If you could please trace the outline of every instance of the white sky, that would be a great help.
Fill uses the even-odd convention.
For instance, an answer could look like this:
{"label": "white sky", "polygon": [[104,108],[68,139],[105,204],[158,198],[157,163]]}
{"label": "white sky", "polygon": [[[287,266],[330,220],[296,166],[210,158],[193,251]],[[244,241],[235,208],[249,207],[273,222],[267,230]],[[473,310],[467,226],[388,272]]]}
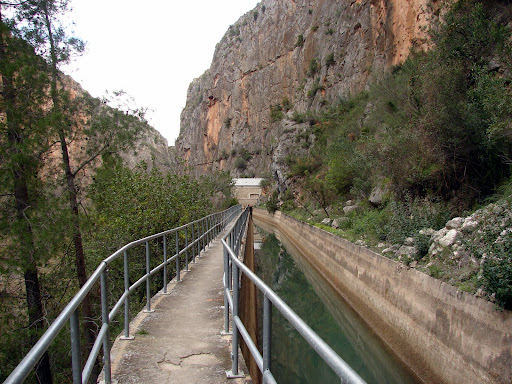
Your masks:
{"label": "white sky", "polygon": [[147,0],[143,1],[125,0],[70,0],[73,11],[70,16],[75,22],[74,33],[88,43],[85,54],[75,59],[72,64],[62,69],[81,84],[83,88],[96,97],[101,97],[106,90],[112,91],[123,90],[135,99],[138,106],[150,108],[145,118],[173,145],[179,133],[180,113],[185,105],[188,86],[193,79],[198,77],[210,66],[215,47],[229,27],[241,16],[255,7],[259,0]]}

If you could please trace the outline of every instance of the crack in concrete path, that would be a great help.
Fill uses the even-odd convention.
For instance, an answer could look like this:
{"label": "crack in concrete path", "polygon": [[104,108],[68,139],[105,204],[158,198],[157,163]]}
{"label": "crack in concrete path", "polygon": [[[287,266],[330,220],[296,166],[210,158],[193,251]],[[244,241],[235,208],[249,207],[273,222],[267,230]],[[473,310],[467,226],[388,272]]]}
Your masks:
{"label": "crack in concrete path", "polygon": [[186,355],[178,357],[179,363],[172,360],[166,360],[168,351],[162,360],[158,361],[157,363],[160,369],[168,371],[171,371],[183,368],[183,365],[209,365],[217,360],[215,356],[211,353],[201,352],[193,353]]}

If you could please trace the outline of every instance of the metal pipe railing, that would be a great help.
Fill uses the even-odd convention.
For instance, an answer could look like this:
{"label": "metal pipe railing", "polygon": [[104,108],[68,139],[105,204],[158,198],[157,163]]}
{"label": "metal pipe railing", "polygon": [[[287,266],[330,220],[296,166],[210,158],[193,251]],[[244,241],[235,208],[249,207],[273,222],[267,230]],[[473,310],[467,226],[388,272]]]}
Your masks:
{"label": "metal pipe railing", "polygon": [[[176,261],[176,280],[180,282],[180,264],[183,255],[188,268],[188,254],[190,249],[193,259],[197,248],[198,254],[206,249],[218,233],[241,212],[241,206],[235,206],[221,212],[215,213],[179,227],[146,237],[132,242],[124,246],[102,261],[86,282],[24,358],[11,373],[3,384],[15,384],[22,383],[36,366],[43,355],[69,320],[70,327],[73,384],[87,383],[89,379],[100,351],[103,350],[103,366],[105,374],[105,384],[111,384],[110,347],[110,324],[120,309],[124,304],[124,334],[122,339],[131,339],[129,326],[130,314],[129,296],[141,284],[146,283],[146,311],[151,311],[151,277],[163,270],[163,292],[166,293],[167,275],[167,266]],[[101,314],[102,324],[92,348],[88,353],[87,361],[82,369],[78,307],[98,281],[100,283],[101,299]],[[109,311],[109,297],[107,271],[109,265],[121,258],[123,259],[123,293]],[[145,273],[130,286],[129,250],[143,244],[145,248]],[[151,241],[162,241],[163,247],[163,262],[151,269]],[[168,257],[167,248],[170,243],[166,239],[175,234],[175,253],[172,257]],[[194,225],[199,231],[194,235]],[[181,249],[180,238],[184,242]],[[192,234],[191,239],[189,235],[190,230]]]}
{"label": "metal pipe railing", "polygon": [[[224,250],[224,275],[223,279],[225,300],[225,332],[229,332],[229,313],[231,313],[232,331],[232,370],[227,372],[228,377],[234,377],[238,375],[238,334],[242,335],[263,376],[263,383],[272,383],[276,382],[271,370],[271,313],[273,306],[277,309],[331,368],[340,379],[342,384],[365,384],[364,380],[326,343],[268,286],[238,258],[241,242],[246,230],[250,209],[245,209],[236,219],[221,240]],[[238,302],[240,281],[239,276],[240,272],[246,275],[264,295],[263,312],[263,357],[259,351],[257,346],[250,337],[238,314]],[[230,286],[234,290],[231,295]]]}

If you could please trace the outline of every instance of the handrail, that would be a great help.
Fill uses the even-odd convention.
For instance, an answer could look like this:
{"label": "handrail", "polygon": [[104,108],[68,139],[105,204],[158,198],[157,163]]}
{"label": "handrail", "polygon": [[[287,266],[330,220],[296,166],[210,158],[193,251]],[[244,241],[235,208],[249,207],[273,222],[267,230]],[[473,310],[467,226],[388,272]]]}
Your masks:
{"label": "handrail", "polygon": [[[333,370],[340,379],[342,384],[365,384],[364,380],[323,340],[268,286],[238,258],[242,238],[246,230],[248,217],[250,210],[246,208],[238,217],[221,240],[224,250],[224,271],[225,319],[224,332],[229,333],[229,313],[231,313],[232,323],[232,370],[227,372],[228,377],[236,377],[238,373],[238,333],[242,336],[258,367],[263,376],[263,383],[277,383],[271,371],[271,336],[270,327],[272,303],[319,355]],[[239,272],[244,273],[264,295],[263,310],[263,357],[259,352],[258,347],[250,337],[238,314],[239,286]]]}
{"label": "handrail", "polygon": [[[137,287],[146,282],[146,311],[151,312],[150,277],[163,269],[163,293],[167,294],[167,266],[175,260],[176,266],[176,280],[180,282],[180,259],[184,256],[186,270],[188,270],[190,252],[193,264],[199,255],[241,210],[240,205],[212,214],[178,227],[134,241],[124,246],[102,261],[83,286],[54,321],[5,381],[4,384],[15,384],[22,383],[36,366],[43,355],[68,321],[70,325],[73,384],[87,383],[89,379],[99,352],[103,348],[103,359],[106,384],[111,384],[110,349],[110,338],[109,333],[110,323],[123,305],[125,309],[123,339],[131,339],[129,328],[130,313],[129,304],[129,296]],[[92,348],[89,352],[86,364],[82,369],[78,312],[78,307],[97,282],[100,281],[101,299],[102,325]],[[109,301],[107,283],[107,271],[110,264],[122,256],[124,261],[124,292],[109,311]],[[144,243],[146,250],[146,273],[130,285],[130,279],[128,257],[128,251]],[[163,256],[163,262],[154,268],[150,268],[151,261],[150,242],[154,240],[162,240]],[[166,257],[169,246],[167,241],[170,235],[174,235],[174,248],[175,252],[172,257]],[[185,246],[180,250],[180,238],[184,238]]]}

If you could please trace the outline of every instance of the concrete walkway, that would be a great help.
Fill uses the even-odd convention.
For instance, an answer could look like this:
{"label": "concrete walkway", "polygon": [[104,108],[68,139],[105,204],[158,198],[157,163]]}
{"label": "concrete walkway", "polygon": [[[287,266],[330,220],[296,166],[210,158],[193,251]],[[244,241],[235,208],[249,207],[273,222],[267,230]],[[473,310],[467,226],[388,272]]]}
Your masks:
{"label": "concrete walkway", "polygon": [[[168,295],[158,294],[152,299],[152,313],[139,313],[131,323],[130,334],[135,336],[135,340],[121,340],[117,338],[112,349],[112,382],[120,384],[206,383],[210,384],[219,383],[242,384],[252,383],[250,377],[239,379],[227,379],[225,371],[231,369],[231,351],[230,336],[221,336],[224,322],[222,281],[223,271],[223,252],[219,237],[196,260],[196,264],[190,264],[190,272],[182,273],[182,281],[178,284],[174,279],[168,286]],[[247,371],[240,353],[241,369],[247,376]]]}

